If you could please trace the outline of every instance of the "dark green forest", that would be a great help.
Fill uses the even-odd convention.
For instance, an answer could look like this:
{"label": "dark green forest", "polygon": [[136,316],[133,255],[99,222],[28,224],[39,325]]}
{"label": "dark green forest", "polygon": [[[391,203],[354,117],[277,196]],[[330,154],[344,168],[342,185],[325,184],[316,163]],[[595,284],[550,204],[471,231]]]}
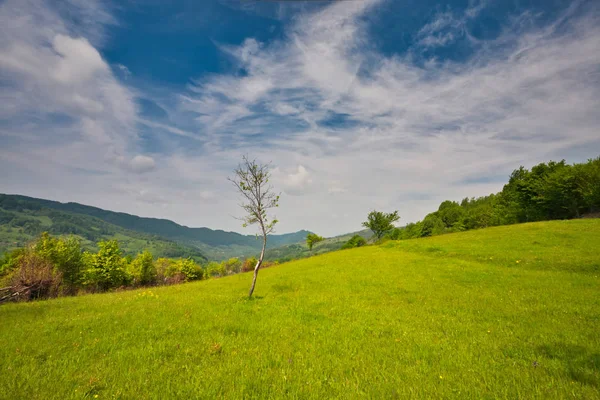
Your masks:
{"label": "dark green forest", "polygon": [[499,193],[476,198],[465,198],[459,202],[447,200],[441,203],[437,211],[430,213],[422,220],[393,230],[387,237],[394,240],[431,236],[441,234],[495,226],[538,221],[568,219],[596,216],[600,211],[600,156],[587,162],[569,165],[563,160],[559,162],[552,161],[536,165],[529,170],[521,166],[510,175],[508,182]]}

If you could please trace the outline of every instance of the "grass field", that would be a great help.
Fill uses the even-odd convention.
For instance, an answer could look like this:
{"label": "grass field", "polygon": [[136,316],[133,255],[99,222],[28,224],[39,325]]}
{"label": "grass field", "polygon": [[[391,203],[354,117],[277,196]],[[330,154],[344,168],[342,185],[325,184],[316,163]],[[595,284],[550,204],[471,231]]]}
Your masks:
{"label": "grass field", "polygon": [[255,300],[245,299],[251,276],[247,274],[176,286],[22,304],[0,306],[0,398],[121,398],[125,399],[206,398],[374,398],[475,398],[545,399],[554,398],[600,399],[600,220],[575,220],[510,226],[335,252],[260,271]]}

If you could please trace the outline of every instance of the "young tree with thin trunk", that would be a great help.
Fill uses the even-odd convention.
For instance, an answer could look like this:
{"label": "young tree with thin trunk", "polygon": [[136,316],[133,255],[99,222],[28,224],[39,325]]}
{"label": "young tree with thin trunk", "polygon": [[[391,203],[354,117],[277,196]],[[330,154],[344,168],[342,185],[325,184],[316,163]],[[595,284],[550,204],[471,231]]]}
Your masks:
{"label": "young tree with thin trunk", "polygon": [[249,297],[252,296],[255,286],[259,269],[263,262],[267,241],[267,236],[274,231],[274,227],[278,220],[268,216],[267,211],[272,208],[278,207],[279,195],[273,192],[273,188],[269,183],[270,175],[269,168],[270,164],[259,164],[255,160],[251,160],[245,155],[242,162],[234,171],[234,176],[228,179],[232,182],[242,196],[242,202],[240,206],[247,214],[241,218],[244,227],[257,224],[259,228],[259,232],[262,236],[262,249],[258,260],[254,268],[253,280],[249,293]]}

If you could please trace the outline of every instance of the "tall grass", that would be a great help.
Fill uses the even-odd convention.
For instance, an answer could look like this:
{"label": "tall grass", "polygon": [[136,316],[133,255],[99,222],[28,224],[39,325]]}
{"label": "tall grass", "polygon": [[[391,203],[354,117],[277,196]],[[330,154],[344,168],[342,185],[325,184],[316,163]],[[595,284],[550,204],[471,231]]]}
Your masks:
{"label": "tall grass", "polygon": [[245,297],[251,275],[246,274],[175,286],[11,305],[0,306],[0,398],[120,398],[124,399],[203,398],[521,398],[600,398],[600,253],[600,220],[587,220],[516,225],[341,251],[285,264],[261,272],[253,301]]}

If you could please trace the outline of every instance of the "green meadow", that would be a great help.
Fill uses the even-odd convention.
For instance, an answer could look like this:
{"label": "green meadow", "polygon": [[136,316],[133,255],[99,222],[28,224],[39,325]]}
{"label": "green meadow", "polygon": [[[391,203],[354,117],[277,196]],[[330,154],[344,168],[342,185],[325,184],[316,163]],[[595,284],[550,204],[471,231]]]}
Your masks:
{"label": "green meadow", "polygon": [[419,239],[388,242],[379,245],[335,252],[283,264],[260,272],[254,299],[246,299],[251,273],[187,284],[0,306],[0,399],[55,399],[277,398],[306,399],[401,398],[509,399],[600,398],[600,220],[589,219],[513,225]]}

